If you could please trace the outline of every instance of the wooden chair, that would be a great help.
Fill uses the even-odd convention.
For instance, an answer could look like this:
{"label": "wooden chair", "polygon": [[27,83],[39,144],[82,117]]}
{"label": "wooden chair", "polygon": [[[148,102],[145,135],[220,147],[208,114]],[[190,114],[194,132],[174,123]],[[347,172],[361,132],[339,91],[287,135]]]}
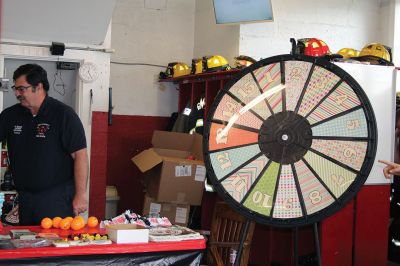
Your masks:
{"label": "wooden chair", "polygon": [[[231,248],[237,251],[239,247],[241,232],[245,226],[247,219],[233,210],[224,202],[217,202],[214,208],[213,217],[211,228],[210,237],[208,243],[208,247],[207,258],[209,265],[223,266],[230,265],[230,254]],[[250,247],[255,226],[255,222],[251,222],[249,226],[247,235],[246,235],[241,258],[240,266],[247,266],[250,253]]]}

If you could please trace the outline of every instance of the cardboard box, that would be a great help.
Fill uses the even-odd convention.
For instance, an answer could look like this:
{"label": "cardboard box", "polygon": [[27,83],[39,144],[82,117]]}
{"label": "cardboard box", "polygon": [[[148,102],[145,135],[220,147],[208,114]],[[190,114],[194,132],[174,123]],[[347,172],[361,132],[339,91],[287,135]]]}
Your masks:
{"label": "cardboard box", "polygon": [[108,225],[106,228],[107,233],[109,237],[113,242],[120,243],[147,243],[149,240],[149,230],[144,227],[134,224],[118,224],[114,225]]}
{"label": "cardboard box", "polygon": [[[188,203],[191,205],[201,205],[206,171],[204,166],[202,148],[202,136],[197,134],[193,135],[183,133],[160,131],[154,131],[152,139],[153,148],[144,151],[132,158],[133,163],[144,173],[144,183],[149,196],[160,202],[171,202]],[[190,156],[194,156],[195,160],[186,159]]]}
{"label": "cardboard box", "polygon": [[150,217],[167,217],[172,224],[182,225],[183,226],[187,226],[189,217],[190,205],[182,203],[167,203],[159,202],[152,198],[147,195],[145,195],[143,211],[143,216]]}

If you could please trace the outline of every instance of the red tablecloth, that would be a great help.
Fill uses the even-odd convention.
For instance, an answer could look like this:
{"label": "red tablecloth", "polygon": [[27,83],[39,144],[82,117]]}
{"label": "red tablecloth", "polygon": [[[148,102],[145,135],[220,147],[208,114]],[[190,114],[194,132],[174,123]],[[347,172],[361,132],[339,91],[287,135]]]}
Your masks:
{"label": "red tablecloth", "polygon": [[[111,254],[119,254],[136,253],[151,252],[172,251],[195,250],[200,250],[205,249],[205,240],[184,240],[186,241],[163,242],[154,242],[134,244],[117,244],[113,243],[108,245],[93,245],[66,247],[62,248],[58,247],[26,248],[7,250],[0,250],[0,259],[32,258],[37,257],[65,256],[80,255]],[[105,233],[105,230],[97,228],[85,228],[79,231],[55,229],[42,229],[38,226],[18,226],[12,227],[4,226],[0,232],[0,234],[8,234],[11,229],[28,229],[34,232],[52,232],[57,233],[60,237],[65,237],[72,234],[87,233],[95,234],[96,233]]]}

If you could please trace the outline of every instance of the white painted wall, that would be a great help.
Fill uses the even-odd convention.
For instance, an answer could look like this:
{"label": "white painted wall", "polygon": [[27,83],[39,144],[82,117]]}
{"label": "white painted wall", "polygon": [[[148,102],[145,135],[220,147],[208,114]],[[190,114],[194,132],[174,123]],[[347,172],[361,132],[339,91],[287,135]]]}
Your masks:
{"label": "white painted wall", "polygon": [[[290,52],[291,46],[289,38],[317,37],[326,41],[333,52],[337,52],[340,48],[349,47],[360,49],[369,42],[380,42],[396,48],[399,44],[393,34],[395,21],[400,21],[399,15],[395,16],[395,10],[399,14],[399,0],[302,0],[272,0],[274,18],[274,22],[270,22],[235,25],[216,25],[212,0],[118,0],[113,14],[112,27],[112,46],[116,51],[112,56],[112,61],[132,63],[145,63],[165,66],[168,62],[181,61],[191,64],[191,59],[206,55],[221,54],[233,65],[233,57],[239,54],[249,55],[257,59]],[[123,65],[111,64],[111,85],[113,89],[114,114],[156,116],[168,116],[177,109],[178,96],[174,85],[170,83],[158,83],[158,73],[165,70],[164,68],[136,65]]]}
{"label": "white painted wall", "polygon": [[[400,0],[392,0],[395,2],[394,7],[394,25],[393,44],[393,62],[394,60],[396,66],[400,66]],[[398,87],[397,91],[400,91],[400,82],[398,82]],[[398,75],[399,77],[399,81],[400,79],[400,75]]]}
{"label": "white painted wall", "polygon": [[291,45],[289,41],[290,37],[297,38],[316,37],[325,41],[328,45],[333,53],[344,47],[349,47],[357,49],[361,49],[365,44],[372,42],[381,42],[390,45],[390,38],[393,33],[385,31],[384,35],[381,29],[383,25],[387,25],[392,18],[391,11],[386,7],[392,5],[385,0],[304,0],[300,1],[294,0],[272,0],[274,18],[274,22],[270,22],[250,24],[244,24],[240,26],[240,53],[248,55],[258,59],[280,54],[289,53],[291,49]]}
{"label": "white painted wall", "polygon": [[379,15],[380,29],[379,28],[380,34],[380,42],[393,48],[394,46],[394,40],[395,18],[395,0],[382,0],[379,4],[380,11]]}
{"label": "white painted wall", "polygon": [[[178,95],[174,85],[170,83],[158,83],[158,76],[160,71],[165,71],[167,63],[180,61],[190,64],[193,57],[194,37],[194,24],[195,0],[118,0],[113,14],[112,25],[112,46],[116,51],[112,56],[111,62],[123,62],[129,64],[125,65],[112,63],[110,84],[113,89],[114,114],[154,116],[170,116],[177,108]],[[161,65],[162,67],[140,65],[139,63]]]}
{"label": "white painted wall", "polygon": [[194,57],[198,58],[209,55],[221,55],[225,57],[232,66],[235,58],[234,57],[239,55],[239,41],[240,25],[217,25],[215,20],[214,9],[212,0],[196,0],[196,4],[195,17],[196,17],[194,30],[195,34],[194,41]]}

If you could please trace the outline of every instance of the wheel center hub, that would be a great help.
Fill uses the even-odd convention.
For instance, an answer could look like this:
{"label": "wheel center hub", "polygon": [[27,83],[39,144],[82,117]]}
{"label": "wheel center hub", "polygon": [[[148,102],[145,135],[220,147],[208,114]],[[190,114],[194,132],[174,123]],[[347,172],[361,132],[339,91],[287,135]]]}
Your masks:
{"label": "wheel center hub", "polygon": [[311,146],[312,140],[312,132],[310,123],[303,117],[291,111],[285,111],[273,115],[265,120],[261,127],[259,135],[259,145],[261,150],[267,157],[276,162],[284,164],[290,164],[299,161],[305,154]]}

